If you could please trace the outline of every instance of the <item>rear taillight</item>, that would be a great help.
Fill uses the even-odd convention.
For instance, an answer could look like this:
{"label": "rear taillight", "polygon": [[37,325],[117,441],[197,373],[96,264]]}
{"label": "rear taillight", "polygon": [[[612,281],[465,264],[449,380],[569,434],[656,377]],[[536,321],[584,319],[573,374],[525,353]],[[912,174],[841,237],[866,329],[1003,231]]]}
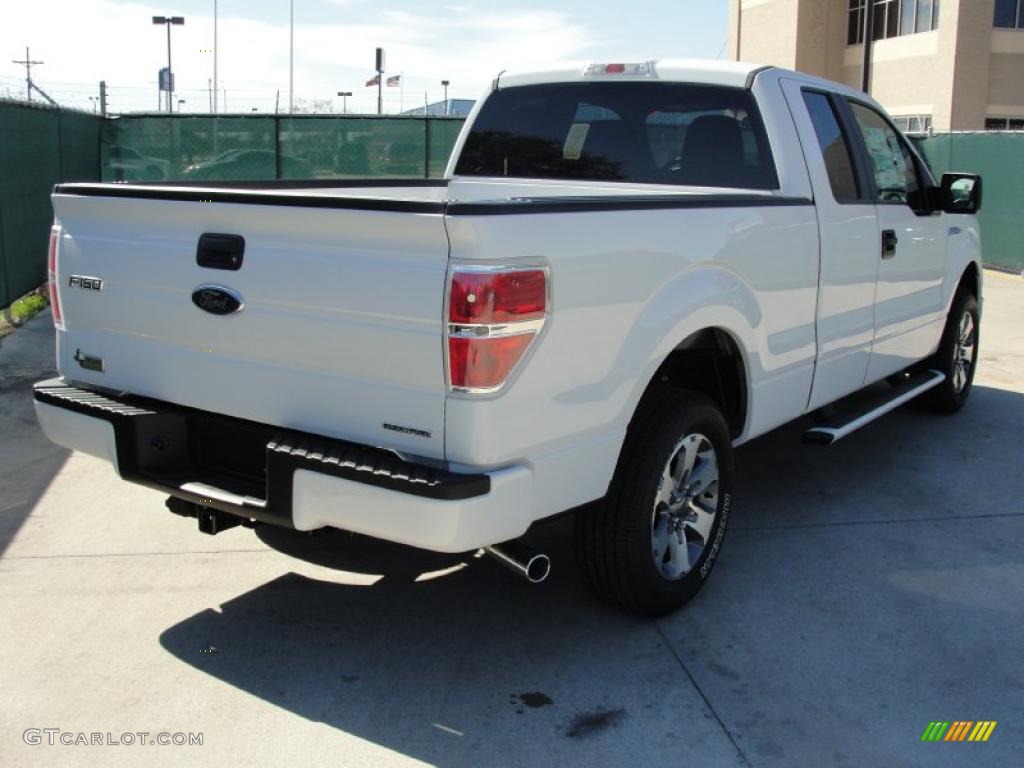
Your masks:
{"label": "rear taillight", "polygon": [[47,265],[49,296],[53,320],[56,328],[63,330],[64,327],[60,302],[58,274],[60,228],[57,224],[51,228],[48,251]]}
{"label": "rear taillight", "polygon": [[449,293],[447,342],[449,387],[455,391],[478,393],[495,392],[503,386],[542,328],[548,312],[548,273],[546,269],[534,267],[480,267],[459,265],[453,268]]}
{"label": "rear taillight", "polygon": [[503,272],[454,272],[452,278],[449,318],[450,322],[468,324],[494,324],[539,319],[544,317],[546,305],[546,272],[538,269]]}

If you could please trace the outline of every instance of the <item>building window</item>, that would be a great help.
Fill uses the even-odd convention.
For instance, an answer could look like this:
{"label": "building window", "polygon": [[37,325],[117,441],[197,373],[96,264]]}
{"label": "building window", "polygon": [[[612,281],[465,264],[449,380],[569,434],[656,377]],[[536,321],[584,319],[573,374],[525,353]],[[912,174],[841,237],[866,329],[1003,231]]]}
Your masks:
{"label": "building window", "polygon": [[932,125],[932,119],[930,115],[904,115],[902,116],[893,116],[892,119],[896,126],[904,133],[930,133]]}
{"label": "building window", "polygon": [[1014,131],[1024,131],[1024,118],[987,118],[985,122],[985,130],[990,131],[1003,131],[1007,130]]}
{"label": "building window", "polygon": [[1002,28],[1016,28],[1020,29],[1024,28],[1024,0],[996,0],[995,7],[994,26]]}
{"label": "building window", "polygon": [[850,0],[849,6],[848,27],[848,36],[847,45],[853,45],[863,43],[863,33],[865,6],[865,0]]}
{"label": "building window", "polygon": [[[939,20],[940,0],[870,0],[873,4],[872,40],[878,40],[937,29]],[[849,0],[847,45],[862,44],[867,0]],[[1023,5],[1024,0],[1012,0]]]}

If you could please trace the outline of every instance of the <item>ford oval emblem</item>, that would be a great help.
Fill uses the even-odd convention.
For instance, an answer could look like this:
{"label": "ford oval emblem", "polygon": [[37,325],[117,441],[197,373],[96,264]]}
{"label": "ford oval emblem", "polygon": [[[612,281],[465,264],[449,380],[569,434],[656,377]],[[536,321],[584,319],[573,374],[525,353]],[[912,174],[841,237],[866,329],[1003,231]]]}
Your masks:
{"label": "ford oval emblem", "polygon": [[228,288],[217,285],[201,285],[192,294],[192,301],[199,308],[207,312],[218,315],[226,315],[240,311],[244,305],[242,297],[236,292]]}

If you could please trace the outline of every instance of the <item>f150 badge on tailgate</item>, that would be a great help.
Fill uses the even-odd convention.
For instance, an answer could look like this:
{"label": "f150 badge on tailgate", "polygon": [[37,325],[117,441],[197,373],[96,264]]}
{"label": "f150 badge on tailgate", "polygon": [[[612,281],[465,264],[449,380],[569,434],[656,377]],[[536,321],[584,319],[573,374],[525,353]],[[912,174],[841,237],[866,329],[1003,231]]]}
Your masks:
{"label": "f150 badge on tailgate", "polygon": [[75,287],[90,290],[101,291],[103,286],[103,280],[99,278],[79,275],[70,275],[68,283],[69,287]]}
{"label": "f150 badge on tailgate", "polygon": [[242,297],[236,292],[226,287],[215,285],[201,285],[192,294],[192,301],[199,308],[207,312],[218,315],[225,315],[240,311],[244,305]]}

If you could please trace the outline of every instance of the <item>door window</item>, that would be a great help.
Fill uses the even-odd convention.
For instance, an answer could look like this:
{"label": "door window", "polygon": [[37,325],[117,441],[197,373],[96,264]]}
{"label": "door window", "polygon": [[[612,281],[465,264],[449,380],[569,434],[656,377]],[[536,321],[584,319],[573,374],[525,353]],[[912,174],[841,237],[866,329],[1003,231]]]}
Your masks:
{"label": "door window", "polygon": [[849,103],[863,138],[876,185],[876,195],[879,202],[903,203],[918,208],[921,197],[921,186],[912,155],[895,129],[876,110],[856,102]]}
{"label": "door window", "polygon": [[861,197],[847,140],[841,128],[829,99],[825,94],[814,91],[804,91],[803,95],[822,153],[834,198],[839,202],[854,201]]}

